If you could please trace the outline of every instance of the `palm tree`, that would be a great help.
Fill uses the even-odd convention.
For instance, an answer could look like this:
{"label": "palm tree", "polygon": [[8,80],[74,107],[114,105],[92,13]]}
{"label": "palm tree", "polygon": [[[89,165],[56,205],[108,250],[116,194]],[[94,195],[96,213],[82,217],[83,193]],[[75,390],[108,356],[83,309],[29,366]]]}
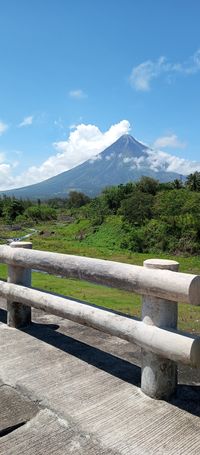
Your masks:
{"label": "palm tree", "polygon": [[200,191],[200,172],[199,172],[195,171],[197,172],[191,173],[188,177],[187,175],[186,182],[186,188],[187,186],[189,190],[194,191]]}
{"label": "palm tree", "polygon": [[183,183],[181,179],[175,179],[172,183],[173,190],[174,189],[179,189],[183,188]]}

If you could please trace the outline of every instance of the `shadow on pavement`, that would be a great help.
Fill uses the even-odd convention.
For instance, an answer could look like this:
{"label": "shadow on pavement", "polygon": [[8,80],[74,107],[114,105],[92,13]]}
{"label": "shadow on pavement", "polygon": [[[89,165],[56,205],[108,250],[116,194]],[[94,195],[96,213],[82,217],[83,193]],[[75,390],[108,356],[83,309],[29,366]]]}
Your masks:
{"label": "shadow on pavement", "polygon": [[43,324],[33,323],[32,325],[22,330],[23,331],[38,339],[55,347],[79,359],[127,382],[139,386],[140,384],[140,377],[141,373],[140,368],[127,361],[117,357],[112,354],[103,351],[98,348],[89,345],[83,342],[77,340],[71,337],[55,331],[51,329],[51,323],[50,326]]}
{"label": "shadow on pavement", "polygon": [[[22,331],[67,353],[116,377],[122,380],[139,387],[141,379],[141,369],[137,366],[126,360],[124,360],[114,355],[80,341],[56,331],[59,327],[57,324],[49,324],[33,323]],[[179,376],[181,382],[182,378],[185,384],[178,384],[176,393],[169,401],[170,404],[190,413],[197,416],[200,416],[200,385],[195,385],[193,379],[196,378],[196,382],[200,384],[200,370],[195,370],[189,367],[181,365]],[[7,314],[5,310],[0,309],[0,321],[6,324]],[[194,384],[189,385],[192,381]]]}

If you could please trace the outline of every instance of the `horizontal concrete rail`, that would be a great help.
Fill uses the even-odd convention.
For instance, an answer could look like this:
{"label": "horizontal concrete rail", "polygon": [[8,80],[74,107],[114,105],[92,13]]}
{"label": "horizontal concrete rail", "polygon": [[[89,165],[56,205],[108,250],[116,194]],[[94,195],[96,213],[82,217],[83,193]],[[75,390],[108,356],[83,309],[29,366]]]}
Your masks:
{"label": "horizontal concrete rail", "polygon": [[32,289],[17,285],[0,281],[0,295],[4,297],[20,303],[24,305],[33,307],[44,311],[91,327],[134,343],[165,358],[186,364],[196,367],[200,367],[200,338],[182,335],[172,331],[168,331],[130,318],[89,305]]}
{"label": "horizontal concrete rail", "polygon": [[[200,305],[200,276],[183,273],[179,273],[169,270],[158,270],[132,265],[103,260],[64,254],[18,248],[13,248],[4,245],[0,247],[0,262],[2,262],[16,267],[20,267],[42,271],[67,277],[76,278],[107,286],[114,287],[143,295],[154,296],[176,302],[179,301],[196,305]],[[19,243],[23,246],[23,242]]]}

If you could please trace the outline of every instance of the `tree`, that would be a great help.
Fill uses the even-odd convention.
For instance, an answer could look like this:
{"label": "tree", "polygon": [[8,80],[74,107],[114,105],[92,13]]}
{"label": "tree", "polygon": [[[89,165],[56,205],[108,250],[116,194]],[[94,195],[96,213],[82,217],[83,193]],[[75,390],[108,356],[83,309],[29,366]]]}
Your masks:
{"label": "tree", "polygon": [[114,186],[110,187],[108,187],[104,189],[102,195],[105,201],[105,203],[109,211],[110,211],[114,214],[116,214],[118,209],[119,209],[121,200],[121,192],[119,188],[120,187]]}
{"label": "tree", "polygon": [[105,202],[103,195],[100,195],[100,196],[93,199],[92,200],[85,208],[85,213],[88,219],[89,218],[91,220],[91,224],[94,226],[96,226],[101,225],[104,221],[105,218],[108,214],[108,209]]}
{"label": "tree", "polygon": [[144,224],[146,220],[149,220],[152,216],[153,197],[151,194],[147,194],[140,191],[135,191],[131,196],[123,201],[122,202],[120,212],[123,216],[123,221],[127,221],[131,224],[136,226],[140,226]]}
{"label": "tree", "polygon": [[174,181],[172,183],[172,188],[175,189],[179,189],[183,188],[183,183],[181,179],[174,179]]}
{"label": "tree", "polygon": [[154,207],[153,211],[156,218],[160,217],[161,219],[169,221],[169,219],[174,218],[176,218],[181,212],[184,205],[188,198],[189,192],[185,189],[181,189],[179,190],[168,190],[159,192],[155,197],[154,203]]}
{"label": "tree", "polygon": [[112,214],[116,214],[121,205],[121,202],[129,196],[134,192],[136,188],[136,184],[132,182],[128,182],[127,184],[121,184],[117,186],[107,187],[103,190],[102,195],[104,197],[105,203],[108,209]]}
{"label": "tree", "polygon": [[186,186],[189,190],[194,191],[200,191],[200,172],[195,171],[197,172],[191,173],[188,177],[187,175],[186,182]]}
{"label": "tree", "polygon": [[68,199],[68,203],[67,204],[69,208],[79,208],[84,205],[90,202],[90,198],[88,196],[81,192],[74,191],[70,191]]}
{"label": "tree", "polygon": [[154,195],[157,193],[159,186],[159,181],[153,178],[146,176],[142,176],[140,180],[137,183],[136,181],[136,186],[138,190],[149,194]]}
{"label": "tree", "polygon": [[19,215],[23,214],[24,210],[24,206],[22,201],[15,199],[14,199],[6,198],[8,199],[4,199],[4,205],[2,214],[5,219],[6,222],[8,223],[12,223],[18,215]]}

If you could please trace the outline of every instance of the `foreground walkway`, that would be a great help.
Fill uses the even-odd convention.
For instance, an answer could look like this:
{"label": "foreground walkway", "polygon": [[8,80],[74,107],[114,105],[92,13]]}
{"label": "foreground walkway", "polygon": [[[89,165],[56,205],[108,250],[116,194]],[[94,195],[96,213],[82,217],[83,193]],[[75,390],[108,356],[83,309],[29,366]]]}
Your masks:
{"label": "foreground walkway", "polygon": [[191,376],[192,370],[181,369],[180,380],[186,384],[179,386],[177,396],[169,403],[153,400],[143,395],[138,387],[140,380],[140,352],[137,347],[129,343],[68,321],[48,315],[35,314],[35,323],[24,331],[8,328],[4,323],[6,314],[2,309],[0,316],[0,400],[0,455],[66,455],[70,454],[83,455],[110,455],[114,454],[133,455],[169,454],[178,455],[200,455],[200,371]]}

